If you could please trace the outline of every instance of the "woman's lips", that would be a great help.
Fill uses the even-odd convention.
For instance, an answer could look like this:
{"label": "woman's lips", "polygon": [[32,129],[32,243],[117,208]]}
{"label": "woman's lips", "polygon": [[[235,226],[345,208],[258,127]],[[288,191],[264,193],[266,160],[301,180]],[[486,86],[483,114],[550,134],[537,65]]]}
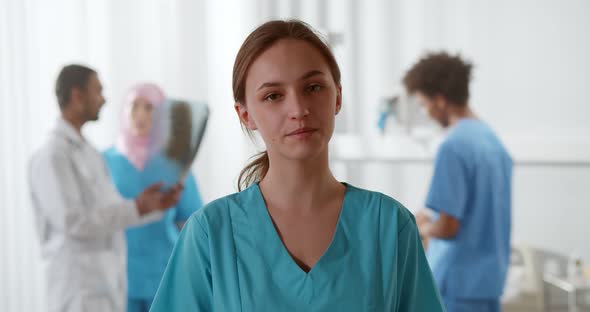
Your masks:
{"label": "woman's lips", "polygon": [[287,136],[291,137],[304,138],[311,136],[313,133],[317,131],[317,129],[306,127],[302,128],[300,128],[287,134]]}

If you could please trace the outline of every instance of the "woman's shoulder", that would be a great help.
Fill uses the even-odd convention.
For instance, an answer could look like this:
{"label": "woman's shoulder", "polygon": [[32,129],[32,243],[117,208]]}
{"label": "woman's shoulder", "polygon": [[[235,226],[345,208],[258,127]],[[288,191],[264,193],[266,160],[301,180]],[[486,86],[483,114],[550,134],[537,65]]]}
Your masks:
{"label": "woman's shoulder", "polygon": [[124,171],[128,171],[128,166],[129,162],[126,156],[120,152],[115,146],[108,148],[102,152],[102,155],[106,165],[110,171],[117,171],[115,172]]}
{"label": "woman's shoulder", "polygon": [[355,207],[352,212],[360,214],[373,214],[378,215],[380,219],[391,220],[397,220],[398,227],[402,227],[413,218],[412,213],[401,203],[392,197],[377,191],[368,190],[347,184],[347,192],[349,192],[351,206]]}
{"label": "woman's shoulder", "polygon": [[225,222],[230,222],[232,218],[237,210],[243,210],[246,205],[247,197],[249,191],[248,189],[243,191],[224,196],[216,199],[208,203],[193,213],[192,218],[196,219],[199,223],[210,226],[213,225],[220,225]]}
{"label": "woman's shoulder", "polygon": [[117,164],[121,163],[125,163],[126,164],[129,162],[127,156],[114,146],[111,146],[103,151],[102,153],[103,157],[107,163],[109,165],[117,163]]}
{"label": "woman's shoulder", "polygon": [[105,158],[110,159],[122,156],[122,154],[113,146],[111,146],[103,151],[102,153]]}

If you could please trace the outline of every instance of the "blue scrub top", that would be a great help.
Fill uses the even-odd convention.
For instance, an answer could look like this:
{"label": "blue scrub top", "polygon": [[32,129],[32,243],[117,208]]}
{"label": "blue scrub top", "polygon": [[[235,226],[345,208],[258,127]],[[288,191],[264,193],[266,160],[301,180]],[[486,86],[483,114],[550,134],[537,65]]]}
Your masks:
{"label": "blue scrub top", "polygon": [[447,240],[431,239],[427,251],[427,256],[442,297],[480,299],[499,298],[503,291],[510,255],[511,215],[511,194],[512,160],[503,145],[494,133],[484,122],[473,119],[463,119],[451,129],[447,138],[440,146],[436,157],[433,176],[426,202],[426,206],[438,212],[443,212],[458,219],[461,225],[456,236]]}
{"label": "blue scrub top", "polygon": [[[166,211],[163,218],[159,221],[140,226],[132,227],[126,231],[128,258],[128,293],[130,298],[150,299],[154,296],[165,269],[167,263],[179,234],[177,223],[184,222],[189,218],[191,214],[203,205],[193,175],[189,174],[186,179],[180,199],[176,206]],[[127,158],[113,147],[104,152],[104,157],[111,176],[117,189],[124,198],[135,198],[148,186],[158,182],[163,182],[166,188],[176,183],[180,173],[180,168],[172,162],[160,155],[156,155],[147,162],[143,171],[139,171],[129,162]]]}
{"label": "blue scrub top", "polygon": [[242,192],[221,198],[209,204],[191,217],[182,231],[150,311],[399,311],[444,311],[425,256],[413,216],[398,202],[382,194],[359,189],[347,184],[343,204],[332,242],[314,267],[307,273],[300,268],[288,253],[275,229],[257,183]]}

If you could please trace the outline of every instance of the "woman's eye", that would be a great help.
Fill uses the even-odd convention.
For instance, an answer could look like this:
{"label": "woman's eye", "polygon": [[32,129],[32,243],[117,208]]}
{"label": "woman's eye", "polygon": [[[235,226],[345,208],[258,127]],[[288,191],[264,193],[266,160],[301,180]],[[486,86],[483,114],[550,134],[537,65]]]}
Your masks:
{"label": "woman's eye", "polygon": [[313,84],[315,85],[311,85],[307,87],[307,91],[310,92],[317,92],[321,90],[322,88],[322,86],[317,84]]}
{"label": "woman's eye", "polygon": [[269,101],[275,101],[280,99],[281,97],[281,95],[276,93],[272,93],[265,96],[264,100]]}

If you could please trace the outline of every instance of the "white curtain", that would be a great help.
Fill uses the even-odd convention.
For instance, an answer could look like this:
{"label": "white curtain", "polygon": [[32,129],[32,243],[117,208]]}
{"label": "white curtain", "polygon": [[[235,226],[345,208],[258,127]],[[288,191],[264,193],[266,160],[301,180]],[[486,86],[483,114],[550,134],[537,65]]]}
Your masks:
{"label": "white curtain", "polygon": [[[204,13],[205,1],[171,1],[149,0],[113,1],[71,0],[0,0],[0,281],[0,311],[45,311],[44,279],[27,182],[27,163],[32,152],[42,144],[59,113],[53,90],[56,76],[62,66],[71,63],[83,63],[97,70],[104,86],[107,102],[98,122],[85,127],[85,135],[100,149],[111,145],[117,132],[120,101],[126,89],[138,81],[152,81],[161,85],[171,97],[198,100],[208,100]],[[197,172],[198,178],[208,174]],[[201,187],[207,193],[206,183]]]}
{"label": "white curtain", "polygon": [[[0,276],[3,281],[0,285],[0,311],[43,311],[44,304],[43,289],[43,278],[39,260],[39,251],[34,234],[33,219],[28,194],[26,175],[27,159],[33,148],[40,140],[40,132],[48,125],[44,121],[43,115],[55,115],[55,109],[44,95],[46,88],[40,88],[41,81],[39,27],[37,15],[38,10],[36,1],[9,1],[4,0],[0,9],[0,168]],[[45,101],[48,105],[39,105]]]}

